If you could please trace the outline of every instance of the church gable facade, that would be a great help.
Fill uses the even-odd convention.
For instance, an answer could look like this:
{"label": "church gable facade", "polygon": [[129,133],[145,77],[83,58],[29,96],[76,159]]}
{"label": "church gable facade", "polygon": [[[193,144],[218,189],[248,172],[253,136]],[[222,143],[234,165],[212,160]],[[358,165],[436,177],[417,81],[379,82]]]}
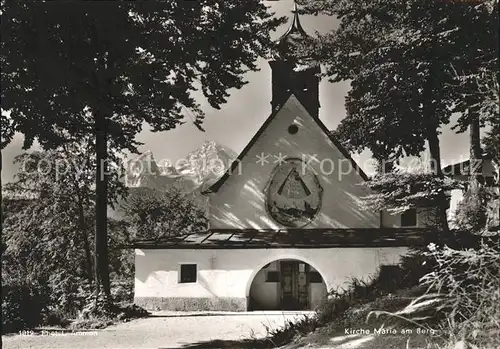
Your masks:
{"label": "church gable facade", "polygon": [[278,41],[276,57],[271,61],[273,90],[271,114],[228,171],[204,193],[208,198],[209,227],[206,231],[179,236],[171,231],[161,240],[135,242],[131,247],[135,248],[135,302],[148,309],[193,311],[212,310],[240,311],[257,310],[314,310],[332,289],[343,287],[353,278],[364,279],[374,276],[388,266],[397,265],[410,246],[424,245],[428,243],[424,217],[416,210],[410,210],[402,215],[390,215],[386,212],[372,212],[360,209],[358,201],[370,192],[363,184],[368,178],[339,143],[333,138],[319,118],[319,67],[305,58],[289,54],[294,42],[306,36],[296,10],[291,26]]}
{"label": "church gable facade", "polygon": [[318,119],[310,115],[293,93],[281,108],[270,117],[229,171],[220,181],[213,186],[209,195],[209,220],[211,229],[287,229],[302,228],[307,229],[324,228],[380,228],[380,213],[359,210],[358,199],[370,193],[362,184],[366,180],[366,176],[345,151],[341,150],[328,135],[324,126]]}

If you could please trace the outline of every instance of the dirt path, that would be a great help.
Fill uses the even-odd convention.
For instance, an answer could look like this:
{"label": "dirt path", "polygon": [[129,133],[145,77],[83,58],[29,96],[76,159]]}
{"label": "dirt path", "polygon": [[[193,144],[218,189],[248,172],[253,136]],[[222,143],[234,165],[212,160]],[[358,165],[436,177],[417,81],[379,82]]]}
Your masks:
{"label": "dirt path", "polygon": [[71,333],[64,335],[58,335],[52,332],[48,332],[40,335],[11,335],[2,337],[3,348],[8,349],[114,349],[127,349],[200,348],[208,348],[214,345],[232,347],[236,341],[253,338],[262,338],[266,336],[266,325],[273,330],[284,325],[285,321],[297,319],[309,313],[304,312],[300,313],[294,312],[285,313],[281,312],[250,312],[248,313],[222,313],[208,316],[202,313],[158,313],[153,317],[135,320],[127,323],[117,325],[92,333]]}

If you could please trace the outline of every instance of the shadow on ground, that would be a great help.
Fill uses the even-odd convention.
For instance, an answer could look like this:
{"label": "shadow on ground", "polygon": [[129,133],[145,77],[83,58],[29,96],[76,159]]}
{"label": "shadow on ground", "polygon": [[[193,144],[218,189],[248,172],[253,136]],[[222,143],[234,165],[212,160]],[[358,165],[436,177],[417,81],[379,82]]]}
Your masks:
{"label": "shadow on ground", "polygon": [[[185,349],[230,349],[239,349],[262,348],[275,348],[275,346],[270,342],[266,340],[252,339],[243,339],[241,340],[214,340],[184,345],[182,348]],[[167,348],[158,348],[161,349],[169,349]]]}
{"label": "shadow on ground", "polygon": [[154,312],[147,317],[154,318],[163,318],[186,317],[198,317],[213,316],[211,317],[224,316],[224,317],[231,316],[237,317],[246,316],[289,316],[294,315],[296,316],[311,315],[316,313],[313,311],[258,311],[236,312],[190,312],[175,311],[171,312]]}

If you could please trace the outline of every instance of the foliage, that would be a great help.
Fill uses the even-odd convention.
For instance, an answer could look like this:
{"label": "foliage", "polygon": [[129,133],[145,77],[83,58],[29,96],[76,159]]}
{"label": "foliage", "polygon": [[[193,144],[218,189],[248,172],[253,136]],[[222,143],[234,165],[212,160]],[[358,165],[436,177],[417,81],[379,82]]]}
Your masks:
{"label": "foliage", "polygon": [[119,149],[135,150],[135,135],[146,121],[157,131],[172,129],[184,119],[183,107],[193,110],[197,126],[202,122],[203,114],[190,92],[200,89],[214,108],[226,102],[228,88],[241,88],[244,84],[243,73],[257,69],[255,62],[258,57],[265,54],[270,44],[270,33],[283,21],[275,18],[259,0],[231,1],[206,0],[194,2],[165,1],[141,3],[126,1],[89,2],[69,1],[55,5],[44,1],[2,2],[3,21],[2,31],[9,40],[2,42],[2,108],[6,111],[10,110],[10,118],[2,112],[3,122],[8,125],[2,147],[9,141],[13,131],[24,133],[26,148],[36,137],[42,146],[64,143],[84,135],[94,134],[95,120],[99,114],[105,114],[109,124],[107,128],[109,140]]}
{"label": "foliage", "polygon": [[351,281],[345,289],[341,288],[337,290],[330,290],[328,297],[317,309],[318,315],[318,320],[321,325],[335,320],[340,317],[349,309],[358,305],[365,304],[373,301],[382,295],[387,294],[393,291],[393,289],[387,290],[388,285],[383,283],[379,282],[379,275],[366,280],[352,279]]}
{"label": "foliage", "polygon": [[467,190],[462,200],[458,204],[455,217],[455,222],[457,229],[479,233],[479,234],[484,233],[488,230],[488,222],[490,213],[488,210],[489,202],[494,199],[498,200],[492,191],[483,185],[480,185],[475,191]]}
{"label": "foliage", "polygon": [[[407,0],[395,1],[382,0],[378,1],[364,0],[355,2],[339,0],[318,1],[302,0],[305,5],[304,12],[315,14],[321,13],[336,16],[340,21],[338,28],[309,43],[309,51],[313,58],[326,66],[326,75],[334,82],[350,80],[351,88],[346,98],[347,115],[334,134],[351,152],[369,149],[377,160],[397,161],[404,156],[419,156],[425,149],[427,143],[432,174],[441,175],[441,160],[439,140],[440,127],[449,123],[453,112],[459,113],[458,128],[461,132],[470,125],[475,126],[474,150],[479,147],[479,122],[490,118],[491,114],[478,115],[479,111],[486,113],[486,105],[490,105],[491,95],[472,83],[482,76],[488,76],[496,72],[498,49],[496,34],[498,30],[498,1],[489,1],[486,5],[460,1]],[[448,231],[445,203],[445,192],[438,193],[438,205],[436,211],[436,222],[442,231]],[[472,31],[470,27],[481,28]]]}
{"label": "foliage", "polygon": [[436,171],[440,169],[438,130],[440,126],[449,123],[452,111],[460,113],[459,124],[461,131],[471,123],[471,115],[481,109],[483,121],[488,117],[485,106],[490,104],[491,95],[471,82],[483,75],[496,74],[498,47],[496,36],[498,29],[498,1],[488,1],[483,3],[455,1],[345,1],[341,0],[317,1],[302,0],[306,4],[304,12],[316,14],[321,13],[336,16],[340,21],[338,29],[322,36],[319,40],[312,43],[310,53],[318,60],[326,65],[326,74],[333,81],[351,80],[351,88],[346,99],[347,116],[341,123],[335,134],[352,150],[358,152],[368,147],[377,159],[398,159],[403,156],[418,155],[423,151],[427,139],[432,160],[436,161]]}
{"label": "foliage", "polygon": [[[447,204],[447,193],[453,189],[462,188],[463,183],[441,175],[437,175],[420,171],[408,171],[397,167],[396,169],[388,173],[380,173],[376,175],[369,181],[365,182],[364,185],[371,189],[373,193],[361,198],[360,205],[363,209],[376,210],[381,210],[386,209],[394,213],[401,213],[411,208],[416,207],[433,208],[437,207],[446,208]],[[440,221],[436,219],[437,223]]]}
{"label": "foliage", "polygon": [[141,187],[141,190],[134,193],[123,206],[126,219],[138,239],[160,239],[165,236],[180,235],[200,231],[207,228],[207,219],[205,211],[195,201],[180,190],[175,188],[171,188],[164,192],[160,192]]}
{"label": "foliage", "polygon": [[500,242],[497,236],[492,239],[484,239],[478,248],[460,249],[455,249],[445,246],[441,247],[431,244],[425,255],[434,259],[437,265],[434,270],[426,275],[421,279],[422,285],[428,287],[427,292],[413,301],[406,307],[391,315],[406,319],[411,322],[419,323],[426,322],[439,315],[441,333],[446,334],[449,339],[449,348],[466,347],[480,349],[487,349],[497,347],[500,343]]}
{"label": "foliage", "polygon": [[426,248],[410,248],[410,251],[406,255],[401,258],[401,268],[403,271],[403,276],[400,284],[401,288],[410,288],[420,286],[420,281],[422,277],[433,271],[437,264],[433,258],[425,254]]}
{"label": "foliage", "polygon": [[[5,314],[9,314],[9,318],[4,316],[4,324],[7,328],[11,318],[17,318],[17,324],[28,327],[46,322],[64,324],[66,319],[75,317],[77,313],[86,303],[86,299],[93,291],[93,283],[92,224],[95,192],[92,181],[95,168],[92,159],[84,149],[66,146],[59,149],[43,152],[24,153],[15,158],[21,169],[16,175],[14,182],[6,184],[3,189],[2,216],[2,277]],[[133,260],[123,251],[113,251],[111,257],[113,277],[130,277],[133,272]],[[120,224],[110,220],[110,245],[114,246],[128,239],[126,230],[120,228]],[[122,189],[121,185],[110,182],[110,195]]]}
{"label": "foliage", "polygon": [[279,347],[290,342],[298,337],[306,335],[314,331],[319,325],[317,319],[313,317],[305,315],[298,320],[293,321],[291,320],[285,321],[284,326],[278,329],[270,329],[265,323],[264,325],[266,329],[267,335],[265,340],[267,345],[258,347],[269,347],[269,345],[273,348]]}
{"label": "foliage", "polygon": [[[452,334],[458,338],[466,339],[477,345],[500,344],[500,295],[500,245],[497,238],[496,242],[484,240],[479,249],[456,250],[445,247],[441,249],[431,249],[430,253],[436,260],[439,266],[434,273],[430,274],[423,278],[422,282],[438,292],[446,295],[446,299],[443,305],[451,310],[448,316],[448,322]],[[496,343],[490,340],[496,337]]]}
{"label": "foliage", "polygon": [[138,143],[134,138],[146,122],[155,131],[170,130],[183,122],[186,112],[194,118],[193,122],[200,130],[204,115],[192,92],[200,89],[212,107],[217,108],[227,100],[229,88],[241,88],[246,83],[242,77],[246,72],[257,70],[256,61],[258,57],[265,55],[271,45],[270,32],[283,21],[274,17],[259,0],[244,0],[232,1],[210,0],[190,2],[166,1],[145,2],[115,1],[98,2],[73,0],[55,4],[47,1],[2,2],[2,34],[10,39],[1,43],[2,123],[3,129],[1,147],[6,147],[16,131],[24,134],[24,149],[29,148],[35,139],[45,148],[53,148],[91,136],[95,151],[97,168],[94,179],[96,187],[95,218],[95,285],[110,295],[108,262],[107,229],[109,150],[137,152]]}
{"label": "foliage", "polygon": [[[432,30],[424,11],[420,12],[406,7],[401,1],[392,2],[383,2],[363,1],[355,3],[334,0],[322,2],[310,1],[305,11],[325,13],[336,16],[340,19],[339,29],[320,38],[316,47],[317,57],[326,67],[328,75],[332,81],[352,80],[351,88],[346,99],[347,117],[343,120],[336,133],[340,140],[353,151],[360,151],[367,147],[371,150],[376,158],[384,159],[398,158],[404,155],[416,155],[423,151],[426,134],[422,119],[423,111],[420,105],[423,100],[422,86],[430,73],[430,58],[431,48],[422,45],[422,40],[429,36],[428,30]],[[421,28],[428,28],[418,35],[419,27],[412,27],[410,16],[421,17]],[[445,110],[441,98],[437,98],[436,111]],[[449,113],[440,113],[441,122],[448,123]],[[440,82],[443,74],[439,73],[436,79]]]}
{"label": "foliage", "polygon": [[48,299],[50,298],[50,292],[48,287],[24,282],[21,281],[2,279],[2,333],[16,332],[24,329],[36,327],[42,321],[44,314],[47,310]]}
{"label": "foliage", "polygon": [[81,310],[77,319],[70,325],[74,329],[92,329],[103,328],[117,321],[128,321],[132,319],[147,317],[151,314],[144,309],[134,304],[130,305],[126,305],[116,304],[109,299],[104,293],[100,293],[97,298],[93,295],[87,297],[85,306]]}
{"label": "foliage", "polygon": [[86,277],[85,254],[79,243],[81,239],[78,233],[74,231],[65,216],[61,214],[61,221],[53,218],[58,215],[51,211],[51,207],[38,206],[35,201],[24,207],[20,212],[13,212],[6,209],[6,218],[3,225],[3,238],[6,248],[2,256],[2,280],[6,285],[19,283],[31,285],[35,288],[40,289],[44,286],[50,289],[50,301],[46,305],[56,305],[69,313],[78,305],[79,287],[88,283]]}
{"label": "foliage", "polygon": [[[16,174],[16,182],[5,184],[4,191],[14,202],[20,198],[27,198],[17,210],[9,211],[9,207],[5,207],[9,213],[4,223],[7,248],[6,255],[8,262],[14,263],[27,258],[32,258],[24,264],[41,262],[36,268],[45,268],[42,273],[49,275],[52,271],[57,272],[63,266],[68,266],[66,276],[70,278],[71,270],[77,275],[83,275],[92,283],[92,260],[91,249],[92,223],[94,204],[92,186],[93,169],[91,160],[78,151],[64,151],[60,149],[46,152],[24,153],[16,157],[15,162],[21,166],[21,170]],[[40,260],[33,260],[33,253],[25,255],[24,251],[32,249],[31,244],[40,250]],[[32,275],[27,272],[24,276],[36,278],[40,276],[40,270],[36,270],[38,274]],[[61,279],[53,282],[70,285],[75,284]],[[62,278],[61,273],[56,276]]]}
{"label": "foliage", "polygon": [[128,249],[118,248],[131,241],[129,224],[122,220],[117,220],[108,218],[108,228],[110,232],[108,242],[110,249],[109,257],[110,277],[112,281],[111,286],[111,293],[112,299],[120,303],[132,303],[134,295],[134,265],[135,257],[133,249]]}
{"label": "foliage", "polygon": [[[489,155],[492,156],[497,165],[499,169],[496,171],[500,172],[500,117],[498,114],[497,117],[491,118],[490,123],[491,127],[489,131],[488,130],[482,140],[483,142],[485,152]],[[497,109],[500,105],[500,102],[497,102]],[[498,91],[497,97],[500,93]]]}
{"label": "foliage", "polygon": [[[368,280],[352,279],[345,289],[331,290],[328,296],[316,309],[317,315],[313,317],[305,316],[297,322],[285,322],[285,326],[277,330],[269,331],[267,340],[275,347],[281,346],[313,332],[317,329],[329,326],[340,329],[343,334],[344,329],[357,327],[365,322],[365,318],[371,309],[384,309],[388,311],[392,311],[408,304],[408,299],[423,292],[420,288],[410,287],[402,292],[401,288],[405,287],[402,279],[398,279],[396,285],[391,285],[386,282],[388,275],[382,275],[386,272],[382,272]],[[403,268],[399,270],[404,275],[407,270]],[[300,342],[304,345],[308,340]]]}

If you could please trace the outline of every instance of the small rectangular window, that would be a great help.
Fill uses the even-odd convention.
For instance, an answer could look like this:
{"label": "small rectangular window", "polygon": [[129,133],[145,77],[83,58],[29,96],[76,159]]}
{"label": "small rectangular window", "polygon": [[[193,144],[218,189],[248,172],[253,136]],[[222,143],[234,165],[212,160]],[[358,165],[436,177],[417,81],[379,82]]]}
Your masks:
{"label": "small rectangular window", "polygon": [[322,283],[323,281],[323,280],[319,272],[310,272],[309,275],[309,279],[310,283]]}
{"label": "small rectangular window", "polygon": [[416,227],[417,225],[417,210],[413,208],[406,211],[401,214],[401,226],[404,227]]}
{"label": "small rectangular window", "polygon": [[195,283],[197,280],[197,265],[195,264],[182,264],[180,267],[180,278],[179,282],[182,283]]}
{"label": "small rectangular window", "polygon": [[279,282],[280,280],[280,275],[279,271],[267,271],[266,276],[266,282]]}

